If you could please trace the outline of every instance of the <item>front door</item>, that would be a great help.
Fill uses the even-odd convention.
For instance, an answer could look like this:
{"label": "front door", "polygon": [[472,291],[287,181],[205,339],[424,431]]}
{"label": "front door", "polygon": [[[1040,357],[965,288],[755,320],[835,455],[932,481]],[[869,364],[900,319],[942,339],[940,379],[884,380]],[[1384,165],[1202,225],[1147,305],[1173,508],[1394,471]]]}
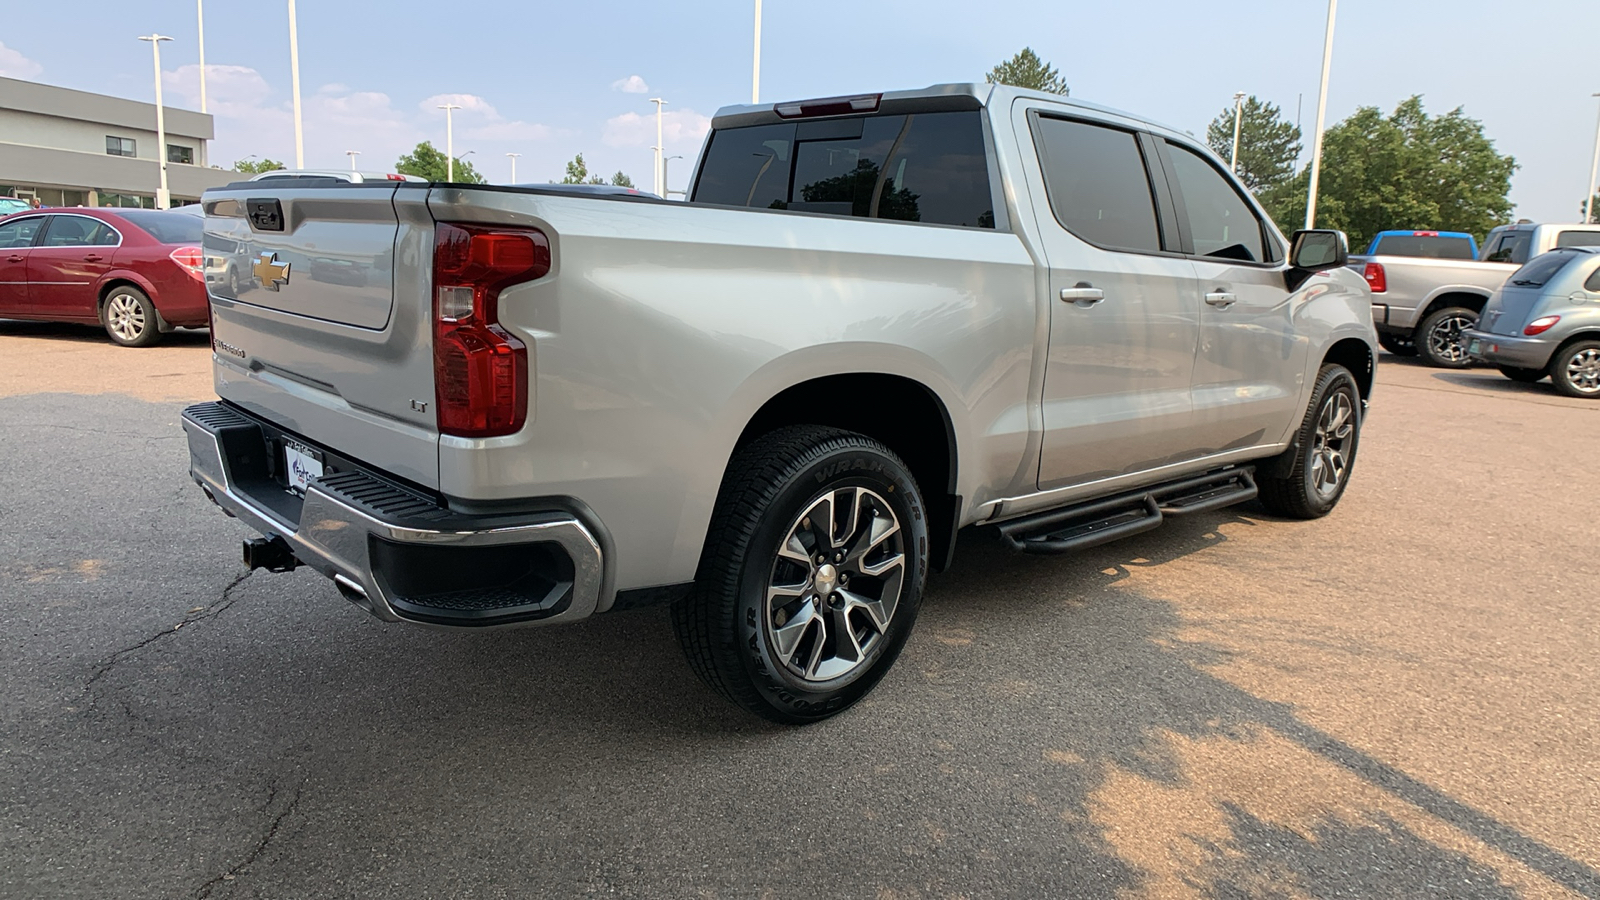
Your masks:
{"label": "front door", "polygon": [[1059,117],[1040,112],[1018,126],[1029,129],[1038,152],[1040,185],[1029,188],[1049,200],[1033,204],[1049,269],[1050,335],[1043,394],[1043,439],[1039,477],[1041,490],[1067,486],[1146,471],[1190,458],[1191,381],[1199,324],[1194,269],[1161,226],[1147,153],[1148,139],[1112,124]]}
{"label": "front door", "polygon": [[51,217],[43,239],[32,250],[27,264],[29,287],[28,309],[36,316],[63,319],[92,319],[98,315],[96,287],[103,276],[110,270],[112,257],[120,241],[118,232],[101,220],[82,215],[56,214]]}
{"label": "front door", "polygon": [[1283,439],[1288,423],[1297,423],[1308,346],[1297,334],[1293,317],[1296,304],[1287,287],[1283,249],[1228,175],[1207,157],[1178,143],[1163,142],[1174,195],[1201,291],[1200,332],[1192,392],[1196,443],[1205,454],[1274,444]]}
{"label": "front door", "polygon": [[46,216],[27,216],[11,219],[0,225],[0,317],[24,315],[29,306],[30,295],[27,274],[27,264],[34,242],[45,224]]}

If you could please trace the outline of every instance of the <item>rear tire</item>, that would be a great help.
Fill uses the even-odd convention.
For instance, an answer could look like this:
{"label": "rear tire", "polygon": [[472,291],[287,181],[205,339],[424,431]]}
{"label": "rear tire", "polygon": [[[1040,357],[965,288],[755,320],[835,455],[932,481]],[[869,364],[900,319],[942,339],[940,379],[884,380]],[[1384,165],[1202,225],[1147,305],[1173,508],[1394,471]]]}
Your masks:
{"label": "rear tire", "polygon": [[1260,502],[1272,513],[1289,518],[1310,519],[1325,516],[1337,505],[1348,483],[1358,447],[1362,417],[1361,396],[1355,379],[1347,369],[1336,364],[1326,364],[1320,370],[1310,403],[1291,451],[1295,456],[1286,476],[1277,477],[1257,471],[1257,480]]}
{"label": "rear tire", "polygon": [[1378,339],[1380,346],[1391,354],[1402,357],[1416,357],[1418,353],[1416,342],[1409,337],[1387,333],[1380,332]]}
{"label": "rear tire", "polygon": [[1463,369],[1469,367],[1472,362],[1467,352],[1464,330],[1475,326],[1479,315],[1469,308],[1457,307],[1448,307],[1439,310],[1426,317],[1415,332],[1415,344],[1422,358],[1430,365],[1442,368]]}
{"label": "rear tire", "polygon": [[107,294],[101,310],[102,325],[113,342],[125,347],[146,347],[157,343],[163,338],[155,308],[147,295],[137,288],[130,285],[118,285]]}
{"label": "rear tire", "polygon": [[857,433],[817,426],[791,426],[756,439],[734,456],[724,477],[693,591],[672,608],[673,625],[691,667],[709,686],[752,713],[782,724],[814,723],[847,709],[870,691],[895,661],[916,620],[927,566],[927,518],[917,485],[906,466],[883,444]]}
{"label": "rear tire", "polygon": [[1549,374],[1557,391],[1567,396],[1585,399],[1600,399],[1600,341],[1584,340],[1563,347],[1554,355],[1549,366]]}
{"label": "rear tire", "polygon": [[1545,370],[1506,366],[1498,366],[1499,370],[1505,377],[1518,383],[1531,384],[1538,382],[1548,374]]}

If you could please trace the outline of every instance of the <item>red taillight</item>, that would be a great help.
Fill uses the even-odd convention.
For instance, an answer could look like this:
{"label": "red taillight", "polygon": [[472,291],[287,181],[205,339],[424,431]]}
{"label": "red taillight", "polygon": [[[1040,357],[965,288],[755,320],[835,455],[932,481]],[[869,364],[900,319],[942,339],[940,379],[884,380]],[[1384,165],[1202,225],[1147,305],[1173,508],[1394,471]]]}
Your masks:
{"label": "red taillight", "polygon": [[1545,316],[1531,322],[1524,328],[1523,333],[1526,336],[1535,336],[1549,330],[1560,321],[1560,316]]}
{"label": "red taillight", "polygon": [[519,430],[527,418],[528,394],[527,350],[524,344],[499,326],[497,300],[503,288],[542,277],[550,270],[551,256],[547,237],[537,230],[440,223],[436,228],[433,279],[435,332],[434,348],[437,424],[442,433],[465,437],[486,437],[510,434]]}
{"label": "red taillight", "polygon": [[169,255],[172,260],[187,270],[190,275],[200,281],[204,282],[204,255],[200,246],[182,246],[173,250]]}
{"label": "red taillight", "polygon": [[865,95],[825,98],[778,104],[772,108],[782,118],[788,119],[876,112],[881,100],[882,94]]}
{"label": "red taillight", "polygon": [[1364,267],[1363,276],[1373,293],[1381,293],[1386,291],[1386,273],[1381,263],[1369,262]]}

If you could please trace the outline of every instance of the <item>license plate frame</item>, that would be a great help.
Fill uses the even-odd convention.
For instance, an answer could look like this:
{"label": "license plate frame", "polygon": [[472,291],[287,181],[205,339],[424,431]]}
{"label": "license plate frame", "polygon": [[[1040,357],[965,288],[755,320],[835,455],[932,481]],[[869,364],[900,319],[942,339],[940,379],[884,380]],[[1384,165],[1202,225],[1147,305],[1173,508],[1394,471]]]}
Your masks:
{"label": "license plate frame", "polygon": [[325,473],[325,457],[321,451],[298,442],[286,439],[283,441],[284,463],[284,470],[289,490],[303,495],[311,482]]}

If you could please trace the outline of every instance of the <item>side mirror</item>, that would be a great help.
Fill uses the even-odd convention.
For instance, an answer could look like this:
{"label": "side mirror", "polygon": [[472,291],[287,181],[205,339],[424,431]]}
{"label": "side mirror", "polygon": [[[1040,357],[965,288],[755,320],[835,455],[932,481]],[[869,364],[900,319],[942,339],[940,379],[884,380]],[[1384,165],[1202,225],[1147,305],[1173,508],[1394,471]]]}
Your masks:
{"label": "side mirror", "polygon": [[1343,267],[1348,264],[1349,253],[1346,235],[1338,230],[1299,230],[1292,235],[1289,259],[1291,267],[1308,273]]}

